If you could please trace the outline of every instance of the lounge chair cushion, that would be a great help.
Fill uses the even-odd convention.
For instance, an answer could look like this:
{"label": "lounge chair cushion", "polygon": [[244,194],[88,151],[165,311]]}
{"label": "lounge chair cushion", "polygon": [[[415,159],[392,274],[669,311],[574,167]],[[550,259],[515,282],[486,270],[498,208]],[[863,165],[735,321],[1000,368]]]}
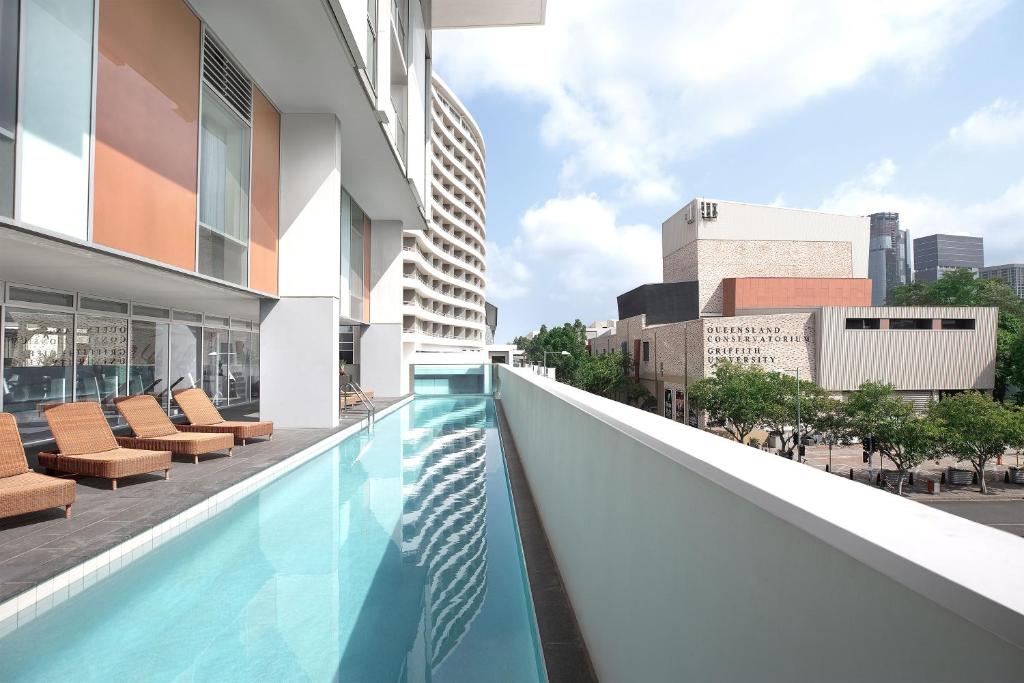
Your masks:
{"label": "lounge chair cushion", "polygon": [[43,510],[53,507],[63,507],[74,503],[76,490],[74,480],[51,477],[33,472],[32,471],[0,479],[0,517],[5,517]]}
{"label": "lounge chair cushion", "polygon": [[14,417],[6,413],[0,413],[0,479],[20,475],[28,472],[29,470],[23,446]]}
{"label": "lounge chair cushion", "polygon": [[115,399],[115,405],[133,431],[139,438],[153,438],[176,434],[177,430],[160,405],[152,395],[140,395]]}
{"label": "lounge chair cushion", "polygon": [[93,453],[82,453],[70,456],[64,454],[38,453],[39,465],[56,471],[112,479],[169,469],[171,468],[171,452],[120,448],[115,445],[115,450]]}
{"label": "lounge chair cushion", "polygon": [[45,415],[62,456],[72,456],[101,453],[117,449],[118,445],[99,404],[92,402],[76,402],[63,404],[54,404],[45,407]]}
{"label": "lounge chair cushion", "polygon": [[217,424],[225,421],[222,416],[207,395],[198,387],[174,392],[173,397],[185,414],[190,424],[200,426]]}
{"label": "lounge chair cushion", "polygon": [[201,455],[215,451],[231,449],[234,445],[234,439],[231,433],[189,433],[176,431],[172,434],[149,438],[117,437],[118,444],[125,448],[153,450],[167,450],[180,455]]}

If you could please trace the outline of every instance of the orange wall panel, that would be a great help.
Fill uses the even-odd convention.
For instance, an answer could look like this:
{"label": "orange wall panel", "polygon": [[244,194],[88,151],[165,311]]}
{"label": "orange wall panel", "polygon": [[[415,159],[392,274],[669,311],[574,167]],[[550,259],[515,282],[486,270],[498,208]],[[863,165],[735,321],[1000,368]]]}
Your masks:
{"label": "orange wall panel", "polygon": [[260,91],[253,88],[253,109],[251,195],[251,229],[249,254],[250,266],[249,288],[277,295],[278,289],[279,194],[280,162],[280,114]]}
{"label": "orange wall panel", "polygon": [[871,279],[822,278],[730,278],[723,281],[724,293],[724,315],[736,315],[738,311],[757,309],[813,308],[827,306],[871,306]]}
{"label": "orange wall panel", "polygon": [[182,0],[101,0],[99,10],[99,59],[97,76],[93,240],[98,243],[192,271],[195,267],[200,79],[200,22]]}

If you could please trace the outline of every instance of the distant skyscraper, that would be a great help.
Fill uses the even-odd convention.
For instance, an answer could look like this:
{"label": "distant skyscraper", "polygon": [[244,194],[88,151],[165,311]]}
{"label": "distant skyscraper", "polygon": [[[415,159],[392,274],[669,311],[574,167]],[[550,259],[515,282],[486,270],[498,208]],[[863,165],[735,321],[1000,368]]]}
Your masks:
{"label": "distant skyscraper", "polygon": [[1001,279],[1007,282],[1019,296],[1024,297],[1024,264],[1009,264],[985,267],[981,269],[979,274],[981,278],[988,279]]}
{"label": "distant skyscraper", "polygon": [[870,214],[869,276],[872,281],[872,304],[877,306],[885,304],[889,292],[892,288],[910,283],[911,279],[909,248],[909,232],[899,228],[899,214],[891,212]]}
{"label": "distant skyscraper", "polygon": [[914,239],[915,266],[914,279],[926,282],[933,282],[941,278],[944,273],[958,269],[967,269],[977,274],[984,266],[984,247],[982,238],[963,235],[938,234]]}

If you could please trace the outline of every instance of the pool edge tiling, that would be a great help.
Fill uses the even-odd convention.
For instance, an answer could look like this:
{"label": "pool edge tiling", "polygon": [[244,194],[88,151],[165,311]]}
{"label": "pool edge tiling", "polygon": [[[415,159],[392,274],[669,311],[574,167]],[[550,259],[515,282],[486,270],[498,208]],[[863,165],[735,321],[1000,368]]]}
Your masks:
{"label": "pool edge tiling", "polygon": [[[202,522],[230,508],[247,496],[257,491],[352,436],[367,428],[366,418],[337,431],[270,466],[212,495],[189,508],[90,558],[32,587],[0,604],[0,639],[60,604]],[[413,401],[414,395],[409,395],[380,410],[375,419],[381,419]]]}

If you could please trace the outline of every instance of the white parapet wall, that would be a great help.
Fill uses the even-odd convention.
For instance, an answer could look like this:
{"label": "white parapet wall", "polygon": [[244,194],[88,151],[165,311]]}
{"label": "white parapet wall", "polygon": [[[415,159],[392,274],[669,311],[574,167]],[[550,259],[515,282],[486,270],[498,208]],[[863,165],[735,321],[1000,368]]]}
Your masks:
{"label": "white parapet wall", "polygon": [[1024,679],[1024,544],[1021,539],[858,483],[727,441],[723,439],[534,375],[530,370],[500,366],[498,392],[544,526],[599,678],[606,681],[1011,681]]}

